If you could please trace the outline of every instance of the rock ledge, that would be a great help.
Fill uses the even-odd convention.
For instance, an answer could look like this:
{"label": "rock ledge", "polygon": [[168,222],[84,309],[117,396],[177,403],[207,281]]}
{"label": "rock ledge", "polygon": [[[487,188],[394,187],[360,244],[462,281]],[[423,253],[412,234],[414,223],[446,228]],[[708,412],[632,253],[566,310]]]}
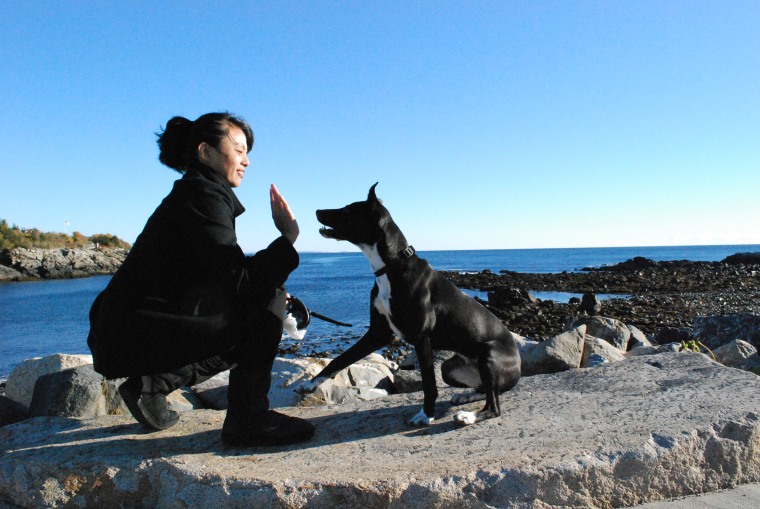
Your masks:
{"label": "rock ledge", "polygon": [[21,248],[0,251],[0,281],[19,281],[45,279],[61,279],[113,274],[121,265],[127,256],[127,250],[119,248],[61,248],[57,249]]}
{"label": "rock ledge", "polygon": [[406,423],[421,405],[421,393],[397,395],[358,406],[290,407],[286,412],[308,418],[318,427],[314,441],[298,446],[234,450],[218,442],[225,412],[208,410],[186,412],[177,426],[164,432],[146,433],[128,417],[111,416],[85,420],[43,417],[0,428],[0,498],[23,507],[273,507],[422,507],[610,508],[710,491],[760,480],[760,379],[756,375],[718,365],[701,354],[672,353],[635,358],[597,368],[524,378],[513,392],[502,396],[503,417],[463,428],[453,422],[454,409],[447,402],[454,389],[441,390],[437,421],[429,428],[410,428]]}

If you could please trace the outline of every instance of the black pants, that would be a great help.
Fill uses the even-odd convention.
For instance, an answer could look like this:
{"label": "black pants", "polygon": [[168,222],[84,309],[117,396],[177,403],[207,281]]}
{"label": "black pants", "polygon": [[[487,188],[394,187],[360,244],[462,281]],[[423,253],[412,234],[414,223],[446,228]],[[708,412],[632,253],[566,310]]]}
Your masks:
{"label": "black pants", "polygon": [[93,354],[95,370],[109,379],[175,372],[192,365],[204,379],[237,365],[246,369],[261,370],[270,373],[282,334],[282,321],[268,310],[251,310],[241,311],[225,305],[217,306],[213,313],[201,314],[186,314],[170,312],[153,303],[143,306],[127,303],[105,291],[96,300],[90,312],[90,329],[88,344]]}

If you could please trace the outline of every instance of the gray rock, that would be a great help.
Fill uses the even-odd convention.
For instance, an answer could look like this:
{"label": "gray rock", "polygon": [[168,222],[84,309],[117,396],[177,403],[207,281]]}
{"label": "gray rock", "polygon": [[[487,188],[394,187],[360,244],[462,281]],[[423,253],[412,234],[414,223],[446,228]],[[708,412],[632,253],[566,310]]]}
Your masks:
{"label": "gray rock", "polygon": [[618,320],[599,316],[591,316],[589,317],[579,317],[571,322],[566,328],[566,330],[572,330],[582,325],[586,325],[586,334],[605,340],[622,351],[626,352],[631,335],[631,331],[625,324]]}
{"label": "gray rock", "polygon": [[[398,394],[359,405],[287,408],[286,413],[309,419],[318,429],[312,442],[286,447],[235,449],[221,445],[219,438],[225,412],[201,409],[184,415],[176,427],[150,434],[126,415],[79,420],[51,417],[34,418],[0,429],[0,499],[28,508],[66,507],[209,507],[378,508],[399,507],[516,508],[613,508],[705,492],[760,480],[757,446],[760,429],[760,379],[753,374],[721,366],[698,354],[662,354],[632,359],[596,368],[526,378],[501,398],[503,416],[463,428],[452,420],[456,410],[447,401],[457,389],[442,389],[435,423],[429,428],[408,427],[407,421],[421,406],[420,394]],[[482,401],[463,406],[470,411],[482,407]]]}
{"label": "gray rock", "polygon": [[628,344],[628,350],[641,346],[652,346],[652,343],[642,331],[636,327],[631,325],[626,325],[631,333]]}
{"label": "gray rock", "polygon": [[743,368],[752,362],[752,358],[757,356],[758,352],[756,348],[745,341],[739,340],[734,341],[713,350],[713,354],[717,357],[718,361],[727,366],[739,368]]}
{"label": "gray rock", "polygon": [[605,340],[591,336],[586,333],[584,341],[583,354],[580,367],[595,367],[591,365],[591,357],[595,357],[595,364],[598,365],[600,359],[606,362],[618,362],[626,359],[625,352],[613,346]]}
{"label": "gray rock", "polygon": [[229,369],[203,382],[192,387],[191,389],[207,408],[222,410],[226,409],[228,404],[227,394],[227,390],[229,383]]}
{"label": "gray rock", "polygon": [[3,266],[5,265],[0,265],[0,281],[16,281],[23,280],[24,278],[23,274],[9,267]]}
{"label": "gray rock", "polygon": [[28,408],[31,403],[34,390],[37,379],[43,375],[82,365],[92,364],[92,356],[86,355],[53,354],[46,357],[27,359],[14,368],[8,378],[6,386],[6,396]]}
{"label": "gray rock", "polygon": [[679,343],[682,341],[690,341],[694,339],[693,333],[693,329],[689,327],[682,327],[678,328],[672,327],[663,327],[658,330],[654,337],[654,343],[660,345],[671,343]]}
{"label": "gray rock", "polygon": [[18,422],[25,419],[27,416],[27,409],[22,405],[4,396],[0,395],[0,427]]}
{"label": "gray rock", "polygon": [[[399,364],[399,370],[393,373],[395,390],[399,392],[414,392],[418,390],[422,390],[422,379],[416,352],[413,351],[402,360]],[[444,362],[453,356],[456,352],[445,350],[438,350],[433,352],[434,371],[436,380],[437,387],[450,387],[443,380],[441,373],[441,367]],[[397,377],[402,377],[397,383]]]}
{"label": "gray rock", "polygon": [[588,292],[583,294],[582,299],[580,305],[579,311],[584,312],[591,316],[595,316],[599,314],[602,307],[602,303],[600,299],[593,293]]}
{"label": "gray rock", "polygon": [[206,408],[206,407],[202,400],[193,392],[188,388],[182,387],[167,396],[167,404],[168,408],[177,412],[180,413],[198,409]]}
{"label": "gray rock", "polygon": [[520,349],[522,376],[530,376],[538,374],[554,373],[580,367],[582,358],[583,346],[586,327],[582,325],[575,329],[561,334],[549,340],[542,342],[536,342],[528,340],[517,341]]}
{"label": "gray rock", "polygon": [[726,263],[732,265],[749,264],[756,265],[760,265],[760,252],[745,252],[743,253],[737,253],[729,256],[722,260],[722,263]]}
{"label": "gray rock", "polygon": [[400,393],[407,393],[421,391],[423,389],[421,376],[418,370],[403,370],[394,373],[394,380],[395,390]]}
{"label": "gray rock", "polygon": [[117,388],[124,380],[106,380],[94,370],[92,365],[84,365],[44,375],[37,380],[29,412],[30,417],[43,416],[80,417],[91,417],[116,414],[117,415],[130,414],[118,393]]}
{"label": "gray rock", "polygon": [[316,392],[305,396],[299,403],[300,406],[339,405],[354,404],[369,401],[388,396],[387,390],[366,387],[348,386],[327,382],[318,388]]}
{"label": "gray rock", "polygon": [[653,355],[659,353],[663,353],[663,351],[660,347],[656,346],[637,346],[631,349],[625,354],[627,358],[646,355]]}
{"label": "gray rock", "polygon": [[[274,363],[272,386],[269,394],[270,406],[276,408],[300,405],[341,404],[348,402],[358,402],[388,394],[393,388],[393,374],[389,368],[397,366],[378,355],[371,355],[337,374],[333,379],[325,382],[314,394],[301,396],[294,389],[294,385],[304,379],[313,377],[327,365],[330,359],[312,358],[289,359],[277,358]],[[207,406],[214,409],[222,410],[227,408],[227,390],[229,382],[229,372],[227,371],[191,388]]]}
{"label": "gray rock", "polygon": [[514,307],[518,307],[536,303],[538,300],[526,290],[518,288],[498,288],[487,293],[489,304],[498,308],[504,308],[508,309]]}

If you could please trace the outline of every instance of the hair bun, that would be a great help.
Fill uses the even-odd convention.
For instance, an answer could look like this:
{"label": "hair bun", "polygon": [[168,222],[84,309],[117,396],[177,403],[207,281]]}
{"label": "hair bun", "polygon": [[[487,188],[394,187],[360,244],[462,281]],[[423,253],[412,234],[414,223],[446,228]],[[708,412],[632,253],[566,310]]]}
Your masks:
{"label": "hair bun", "polygon": [[158,134],[159,138],[157,141],[160,150],[159,159],[161,163],[181,173],[187,170],[190,162],[187,160],[188,148],[187,144],[191,140],[194,127],[194,122],[184,117],[179,116],[175,116],[168,121],[165,128],[162,133]]}

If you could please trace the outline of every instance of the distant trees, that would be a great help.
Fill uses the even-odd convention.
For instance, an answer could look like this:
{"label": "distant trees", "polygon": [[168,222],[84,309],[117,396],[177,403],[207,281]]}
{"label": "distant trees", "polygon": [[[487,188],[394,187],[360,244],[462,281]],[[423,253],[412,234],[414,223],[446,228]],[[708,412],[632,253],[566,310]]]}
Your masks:
{"label": "distant trees", "polygon": [[35,228],[23,229],[14,224],[10,226],[5,219],[0,219],[0,249],[12,249],[18,247],[51,249],[69,247],[87,247],[93,244],[97,244],[101,247],[116,247],[128,249],[132,246],[113,234],[96,234],[88,237],[77,231],[69,235],[58,232],[43,232]]}
{"label": "distant trees", "polygon": [[96,234],[89,237],[89,242],[95,243],[102,247],[118,247],[126,249],[130,249],[131,245],[116,236],[111,234],[106,233],[104,234]]}

